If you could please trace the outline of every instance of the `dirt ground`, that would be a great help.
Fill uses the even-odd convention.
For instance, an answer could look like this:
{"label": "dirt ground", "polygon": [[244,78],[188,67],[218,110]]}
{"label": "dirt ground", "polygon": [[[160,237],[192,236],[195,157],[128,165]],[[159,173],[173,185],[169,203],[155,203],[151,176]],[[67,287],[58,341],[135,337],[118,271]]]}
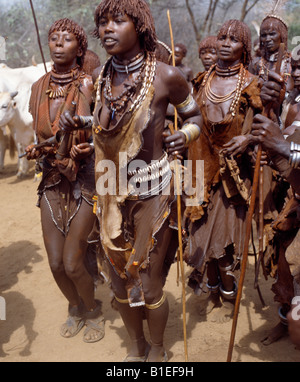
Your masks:
{"label": "dirt ground", "polygon": [[[67,339],[60,336],[59,327],[66,320],[67,303],[53,280],[48,264],[41,233],[39,210],[35,205],[37,200],[36,193],[37,184],[33,180],[34,170],[32,165],[30,174],[25,180],[16,179],[16,159],[10,159],[7,154],[5,170],[0,174],[0,294],[6,301],[6,320],[0,321],[0,362],[111,362],[122,361],[127,353],[128,335],[117,312],[110,307],[110,292],[107,285],[99,285],[95,295],[103,301],[103,310],[106,322],[105,327],[105,337],[99,342],[90,345],[82,341],[82,331],[75,338]],[[266,281],[260,276],[260,287],[267,307],[262,307],[257,291],[253,288],[254,272],[254,259],[249,255],[249,259],[238,321],[232,360],[236,362],[300,362],[300,353],[290,341],[288,336],[269,346],[264,346],[260,341],[278,322],[277,305],[273,300],[273,293],[269,290],[274,280],[270,279]],[[191,293],[190,289],[186,287],[186,309],[188,362],[226,362],[232,322],[220,324],[210,321],[210,316],[202,317],[198,314],[200,298]],[[171,268],[165,290],[169,301],[170,313],[165,334],[165,345],[170,362],[183,362],[185,358],[183,334],[181,294],[182,290],[181,284],[177,285],[177,268],[175,263]],[[191,270],[185,267],[186,275]]]}

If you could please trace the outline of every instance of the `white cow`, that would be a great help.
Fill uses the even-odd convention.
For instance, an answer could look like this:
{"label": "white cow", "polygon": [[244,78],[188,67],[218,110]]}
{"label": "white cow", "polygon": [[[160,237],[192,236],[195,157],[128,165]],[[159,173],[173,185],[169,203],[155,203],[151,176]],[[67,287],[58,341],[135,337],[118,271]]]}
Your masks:
{"label": "white cow", "polygon": [[[5,127],[6,121],[9,120],[9,129],[14,139],[18,154],[22,153],[27,145],[33,142],[34,138],[34,133],[32,127],[32,117],[28,110],[32,84],[45,74],[45,70],[43,64],[21,68],[10,68],[3,64],[0,67],[0,92],[1,96],[0,115],[0,126]],[[21,158],[18,163],[18,169],[17,176],[20,177],[27,174],[29,168],[27,158]],[[4,156],[6,145],[5,141],[6,137],[0,133],[0,169],[1,167],[1,160]],[[47,63],[47,71],[51,70],[51,63]]]}
{"label": "white cow", "polygon": [[[6,92],[2,92],[0,95],[0,128],[3,129],[8,126],[10,133],[14,140],[17,150],[18,155],[22,154],[27,146],[34,142],[34,136],[32,126],[32,122],[25,121],[22,115],[22,111],[18,105],[15,99],[17,92],[12,93]],[[18,162],[18,168],[17,177],[21,178],[28,173],[29,164],[26,158],[21,158]]]}

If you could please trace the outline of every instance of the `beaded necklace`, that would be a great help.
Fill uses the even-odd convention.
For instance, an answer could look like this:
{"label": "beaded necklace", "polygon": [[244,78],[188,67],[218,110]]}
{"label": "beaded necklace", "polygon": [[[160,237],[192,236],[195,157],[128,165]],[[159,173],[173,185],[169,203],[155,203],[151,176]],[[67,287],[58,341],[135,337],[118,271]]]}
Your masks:
{"label": "beaded necklace", "polygon": [[61,97],[65,97],[68,91],[70,84],[79,77],[79,69],[80,69],[78,65],[77,65],[69,71],[61,73],[56,71],[54,67],[52,68],[50,76],[49,88],[46,92],[46,93],[50,99],[55,99]]}
{"label": "beaded necklace", "polygon": [[[278,57],[278,52],[276,52],[268,57],[267,59],[263,57],[260,58],[259,63],[259,71],[258,75],[265,80],[269,79],[268,78],[269,71],[268,64],[276,62]],[[286,52],[285,53],[283,60],[284,65],[283,70],[280,70],[284,78],[285,82],[287,82],[287,80],[290,75],[288,68],[289,64],[289,54],[290,53]]]}
{"label": "beaded necklace", "polygon": [[[207,99],[214,104],[218,104],[223,103],[231,99],[232,101],[230,106],[229,111],[232,115],[234,117],[236,113],[236,108],[239,102],[243,87],[245,82],[246,72],[244,66],[240,62],[239,67],[238,78],[236,88],[224,96],[220,96],[214,93],[211,88],[211,82],[215,74],[219,75],[216,70],[216,64],[210,68],[203,81],[204,93]],[[234,69],[231,75],[232,76],[236,74]],[[229,77],[229,74],[225,75]]]}
{"label": "beaded necklace", "polygon": [[[104,70],[102,71],[99,77],[99,84],[104,80],[105,82],[103,94],[111,113],[111,119],[114,119],[115,115],[124,112],[128,104],[128,102],[132,100],[139,85],[141,85],[139,93],[133,102],[129,110],[131,112],[140,106],[148,92],[149,89],[153,82],[155,73],[156,63],[155,54],[148,52],[145,61],[144,58],[137,76],[132,84],[124,84],[125,89],[119,95],[114,97],[112,94],[112,87],[111,80],[114,68],[111,58],[107,64],[108,68],[106,76],[102,79]],[[101,100],[100,91],[100,86],[98,86],[97,93],[97,100]]]}

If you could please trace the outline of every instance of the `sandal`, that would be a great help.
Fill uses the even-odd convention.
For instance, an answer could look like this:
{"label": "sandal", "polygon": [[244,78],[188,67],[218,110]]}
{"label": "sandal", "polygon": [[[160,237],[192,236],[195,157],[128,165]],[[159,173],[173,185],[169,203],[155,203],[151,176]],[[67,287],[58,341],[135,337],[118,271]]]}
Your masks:
{"label": "sandal", "polygon": [[80,330],[81,330],[85,323],[85,318],[83,318],[81,313],[82,311],[82,303],[77,307],[70,307],[70,304],[68,310],[69,311],[69,315],[65,323],[61,326],[60,331],[61,336],[65,338],[69,338],[73,337],[78,334]]}
{"label": "sandal", "polygon": [[131,356],[127,355],[123,362],[146,362],[150,349],[150,344],[148,343],[147,342],[145,350],[145,354],[141,356]]}
{"label": "sandal", "polygon": [[[104,324],[104,316],[102,315],[101,308],[102,303],[98,300],[96,300],[97,306],[92,312],[86,312],[85,315],[86,321],[85,319],[86,328],[84,331],[83,337],[83,341],[87,343],[92,343],[96,342],[100,340],[104,337],[105,333]],[[91,334],[94,333],[93,337]]]}

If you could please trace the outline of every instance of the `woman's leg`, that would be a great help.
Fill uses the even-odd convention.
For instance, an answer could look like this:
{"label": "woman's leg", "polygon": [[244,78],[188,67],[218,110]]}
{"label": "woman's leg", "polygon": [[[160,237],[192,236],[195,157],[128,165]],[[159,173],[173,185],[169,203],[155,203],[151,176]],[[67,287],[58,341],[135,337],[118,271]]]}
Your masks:
{"label": "woman's leg", "polygon": [[71,222],[68,234],[65,240],[63,252],[63,261],[66,274],[75,286],[79,296],[81,297],[87,310],[91,311],[97,306],[94,298],[94,284],[93,279],[87,270],[84,262],[88,245],[87,240],[94,224],[95,216],[93,213],[92,207],[83,199],[81,205],[77,213]]}
{"label": "woman's leg", "polygon": [[130,349],[128,353],[127,360],[130,360],[131,357],[142,357],[145,355],[147,343],[144,336],[143,325],[143,311],[144,307],[130,307],[128,301],[127,296],[127,292],[125,287],[125,283],[115,272],[111,265],[110,267],[110,275],[112,283],[112,288],[115,295],[117,308],[120,314],[129,336],[131,340],[131,344]]}
{"label": "woman's leg", "polygon": [[56,282],[59,288],[69,302],[70,306],[78,306],[80,302],[80,298],[78,294],[75,286],[71,279],[66,274],[63,262],[63,253],[64,249],[65,239],[64,235],[59,231],[52,220],[51,214],[48,206],[44,196],[41,199],[40,207],[41,213],[41,222],[44,241],[45,246],[51,271]]}
{"label": "woman's leg", "polygon": [[162,276],[162,272],[165,258],[172,236],[172,229],[169,228],[168,221],[166,221],[156,236],[157,243],[154,249],[150,254],[150,263],[147,269],[141,272],[141,276],[144,292],[146,305],[145,308],[151,341],[151,349],[148,356],[148,362],[155,362],[164,360],[165,354],[165,350],[163,344],[163,339],[169,313],[169,307],[168,302],[164,295],[163,290],[164,279]]}

